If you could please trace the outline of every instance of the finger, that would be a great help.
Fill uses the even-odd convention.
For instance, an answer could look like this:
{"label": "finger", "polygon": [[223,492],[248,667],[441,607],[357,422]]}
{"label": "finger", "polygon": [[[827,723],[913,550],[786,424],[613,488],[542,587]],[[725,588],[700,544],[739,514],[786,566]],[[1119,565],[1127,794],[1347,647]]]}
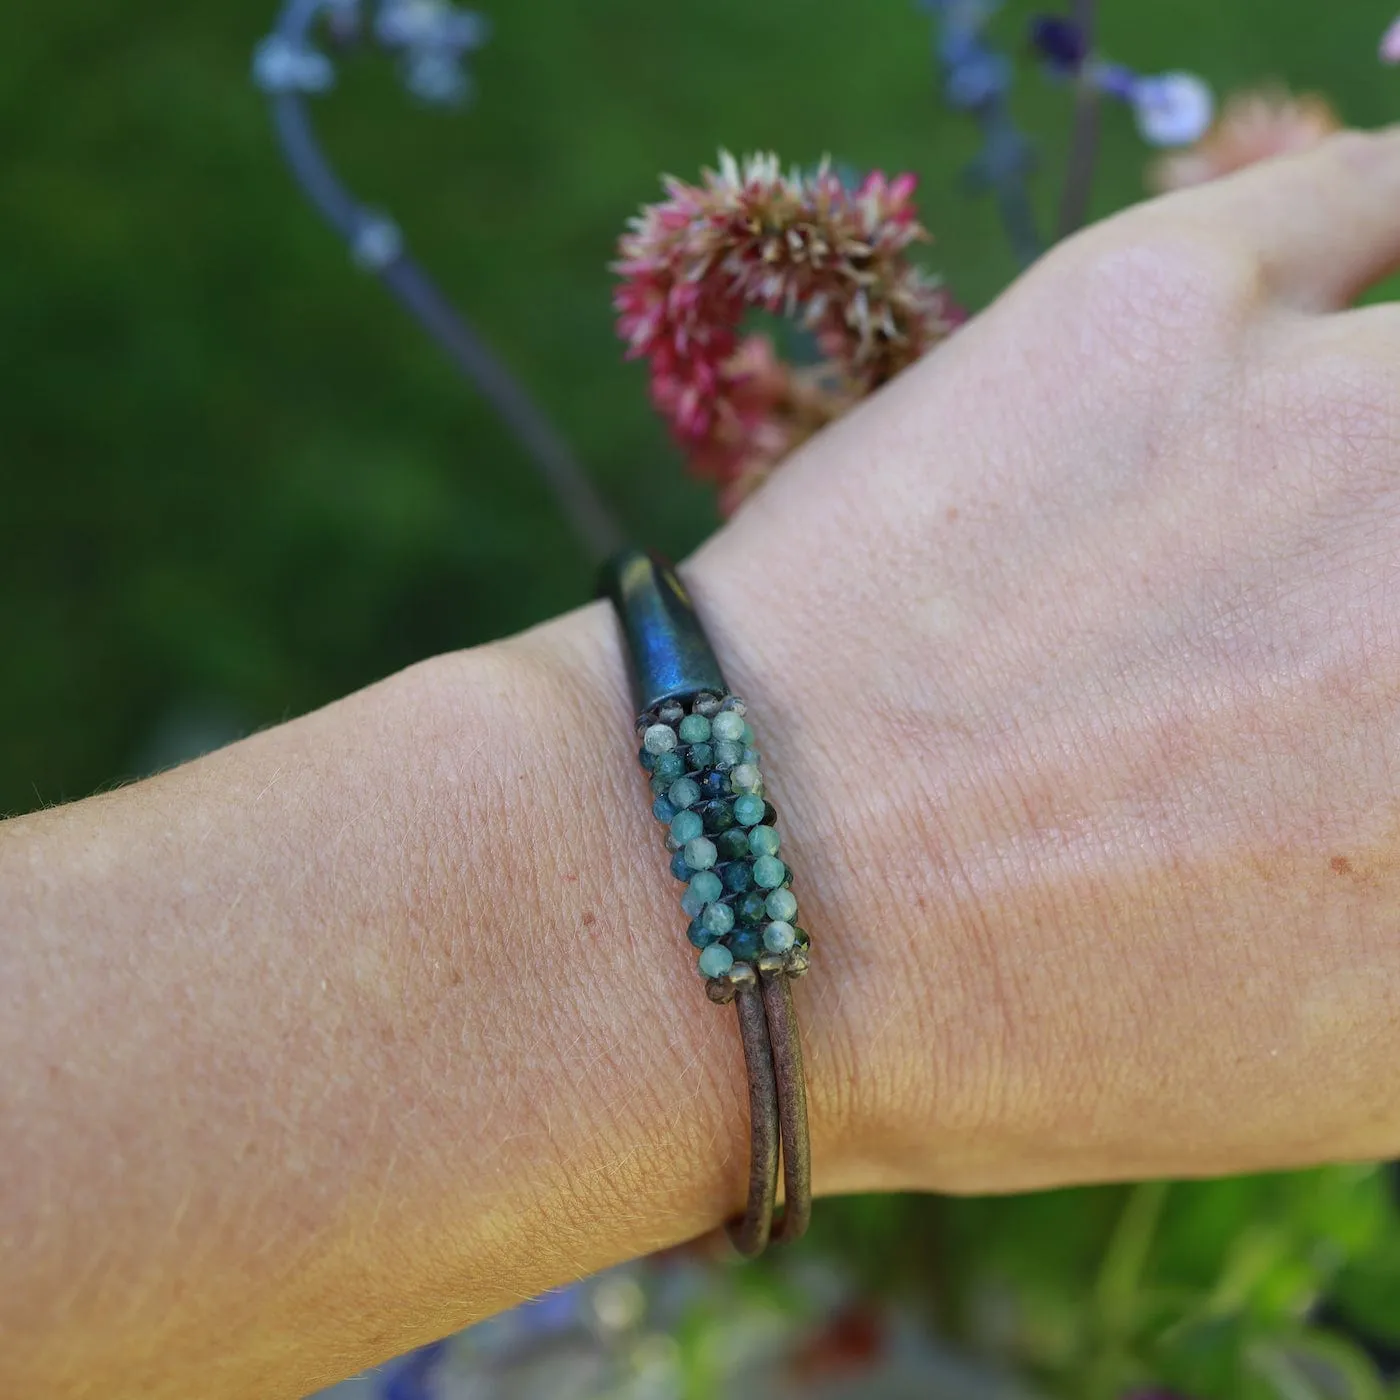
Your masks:
{"label": "finger", "polygon": [[1308,152],[1264,162],[1237,174],[1168,198],[1178,212],[1241,244],[1260,260],[1268,288],[1280,301],[1312,311],[1330,311],[1349,305],[1358,294],[1400,265],[1400,126],[1376,133],[1344,132]]}

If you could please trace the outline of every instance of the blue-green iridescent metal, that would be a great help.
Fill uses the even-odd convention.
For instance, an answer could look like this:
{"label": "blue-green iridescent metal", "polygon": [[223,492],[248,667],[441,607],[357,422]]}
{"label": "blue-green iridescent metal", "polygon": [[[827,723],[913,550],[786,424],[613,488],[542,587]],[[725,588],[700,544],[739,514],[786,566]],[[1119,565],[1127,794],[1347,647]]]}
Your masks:
{"label": "blue-green iridescent metal", "polygon": [[687,590],[672,567],[657,554],[631,547],[616,554],[603,569],[600,592],[611,599],[623,629],[637,712],[651,711],[666,701],[708,692],[723,695],[728,689],[718,662],[700,624]]}

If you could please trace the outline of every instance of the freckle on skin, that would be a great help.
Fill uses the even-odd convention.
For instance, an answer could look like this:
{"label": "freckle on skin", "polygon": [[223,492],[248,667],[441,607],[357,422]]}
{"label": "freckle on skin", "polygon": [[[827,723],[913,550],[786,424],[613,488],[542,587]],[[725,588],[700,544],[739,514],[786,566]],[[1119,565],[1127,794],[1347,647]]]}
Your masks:
{"label": "freckle on skin", "polygon": [[1332,870],[1339,875],[1351,874],[1351,864],[1347,858],[1339,855],[1332,858],[1330,864]]}
{"label": "freckle on skin", "polygon": [[582,915],[582,924],[586,927],[592,926],[596,921],[596,916],[592,911],[586,912]]}
{"label": "freckle on skin", "polygon": [[949,524],[956,522],[959,517],[959,510],[955,507],[948,507],[946,514],[946,519]]}

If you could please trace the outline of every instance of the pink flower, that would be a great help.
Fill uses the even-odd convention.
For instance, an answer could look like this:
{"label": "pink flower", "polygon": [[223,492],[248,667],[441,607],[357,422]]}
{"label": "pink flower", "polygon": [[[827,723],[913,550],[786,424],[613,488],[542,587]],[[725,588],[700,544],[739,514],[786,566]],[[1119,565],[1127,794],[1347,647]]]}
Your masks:
{"label": "pink flower", "polygon": [[1226,104],[1214,126],[1190,149],[1157,161],[1149,170],[1149,182],[1157,191],[1169,191],[1204,183],[1274,156],[1311,149],[1342,125],[1325,98],[1315,95],[1295,96],[1282,89],[1266,89],[1234,95]]}
{"label": "pink flower", "polygon": [[[644,208],[621,241],[615,308],[629,355],[650,360],[652,400],[687,448],[695,470],[724,486],[726,502],[737,504],[736,484],[757,482],[798,441],[937,344],[957,323],[958,313],[943,289],[906,259],[907,249],[928,236],[914,215],[914,177],[873,173],[853,192],[824,163],[815,173],[781,172],[776,155],[754,155],[740,162],[722,151],[717,170],[706,170],[698,187],[667,177],[665,201]],[[738,340],[741,321],[750,308],[795,317],[812,332],[830,363],[814,373],[782,366],[765,339]]]}

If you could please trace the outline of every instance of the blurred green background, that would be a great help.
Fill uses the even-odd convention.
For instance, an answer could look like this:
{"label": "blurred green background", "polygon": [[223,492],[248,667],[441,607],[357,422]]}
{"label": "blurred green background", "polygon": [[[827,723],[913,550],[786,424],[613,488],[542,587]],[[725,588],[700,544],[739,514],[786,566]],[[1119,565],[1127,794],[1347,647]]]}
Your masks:
{"label": "blurred green background", "polygon": [[[242,0],[10,0],[0,57],[6,155],[0,166],[0,501],[0,813],[71,799],[312,707],[428,654],[506,634],[589,595],[591,569],[536,476],[484,404],[307,207],[283,166],[248,60],[275,7]],[[417,108],[373,50],[341,60],[339,90],[313,104],[327,147],[358,194],[397,217],[412,247],[547,408],[632,532],[681,555],[718,522],[709,491],[689,481],[647,403],[643,368],[623,363],[612,330],[608,266],[621,225],[667,169],[690,178],[720,145],[920,173],[922,215],[938,240],[928,256],[968,307],[984,305],[1015,273],[990,202],[966,195],[959,174],[977,149],[975,129],[937,100],[926,17],[907,0],[721,0],[681,7],[627,0],[483,0],[496,34],[474,63],[479,97],[464,113]],[[1180,1188],[1076,1192],[1012,1202],[857,1201],[819,1211],[816,1238],[881,1287],[922,1291],[941,1327],[1008,1355],[1080,1399],[1158,1374],[1206,1395],[1379,1395],[1364,1378],[1324,1392],[1265,1382],[1241,1360],[1316,1315],[1400,1346],[1400,1235],[1386,1175],[1342,1171]],[[1329,95],[1348,122],[1375,126],[1400,116],[1400,78],[1373,57],[1397,0],[1106,0],[1100,23],[1105,52],[1144,71],[1190,67],[1225,92],[1272,78]],[[1067,95],[1025,62],[1014,105],[1042,154],[1034,193],[1048,224],[1070,122]],[[1107,111],[1095,211],[1103,214],[1141,197],[1146,153],[1123,110]],[[1036,6],[1017,0],[993,30],[1014,51]]]}
{"label": "blurred green background", "polygon": [[[0,812],[76,797],[215,741],[305,710],[427,654],[500,635],[580,601],[590,590],[590,570],[534,474],[487,408],[316,218],[284,170],[262,98],[249,81],[250,49],[272,23],[273,1],[11,0],[0,57],[6,155],[0,166],[0,410],[4,422],[0,519]],[[647,403],[642,368],[622,363],[611,327],[609,261],[623,219],[654,192],[660,170],[692,176],[720,145],[920,172],[922,213],[938,240],[928,255],[967,305],[983,305],[1014,273],[989,202],[964,195],[958,174],[977,147],[971,124],[941,106],[930,74],[928,18],[907,0],[719,0],[683,7],[628,0],[484,0],[495,36],[474,61],[479,96],[465,113],[419,108],[401,92],[390,61],[370,51],[341,61],[339,90],[314,105],[329,150],[361,197],[394,213],[412,246],[555,417],[631,530],[680,554],[716,523],[709,491],[688,481]],[[1374,125],[1400,113],[1400,78],[1373,60],[1394,0],[1111,0],[1101,7],[1105,50],[1140,69],[1197,68],[1223,91],[1273,75],[1330,94],[1350,121]],[[1043,153],[1036,193],[1049,218],[1070,115],[1066,95],[1026,63],[1017,90],[1017,112]],[[1124,110],[1108,112],[1096,207],[1104,212],[1140,197],[1145,153]],[[995,24],[1007,47],[1019,48],[1032,4],[1010,3]]]}

